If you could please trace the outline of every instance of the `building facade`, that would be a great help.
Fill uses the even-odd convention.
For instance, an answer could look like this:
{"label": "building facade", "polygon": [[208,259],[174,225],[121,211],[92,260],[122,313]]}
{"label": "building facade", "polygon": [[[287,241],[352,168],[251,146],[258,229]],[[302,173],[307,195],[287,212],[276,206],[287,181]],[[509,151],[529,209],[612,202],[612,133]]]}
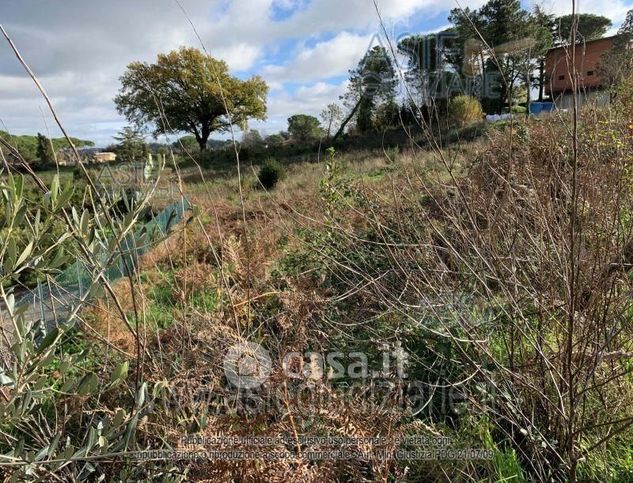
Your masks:
{"label": "building facade", "polygon": [[[599,74],[599,65],[603,55],[613,47],[614,37],[608,37],[580,43],[575,46],[575,60],[580,104],[590,101],[603,105],[609,102],[609,95],[605,90],[605,86]],[[546,54],[546,60],[545,64],[547,76],[546,87],[546,92],[556,104],[558,108],[567,109],[573,107],[573,96],[572,53],[571,46],[565,46],[552,49]]]}

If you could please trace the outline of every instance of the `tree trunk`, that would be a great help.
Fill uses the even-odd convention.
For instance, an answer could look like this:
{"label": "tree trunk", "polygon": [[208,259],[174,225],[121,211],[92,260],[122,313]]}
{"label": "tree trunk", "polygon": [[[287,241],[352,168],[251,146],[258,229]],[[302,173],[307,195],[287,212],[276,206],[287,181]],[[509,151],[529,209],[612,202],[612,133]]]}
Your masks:
{"label": "tree trunk", "polygon": [[531,74],[529,70],[528,69],[526,83],[527,88],[526,103],[526,118],[529,118],[530,114],[531,92]]}
{"label": "tree trunk", "polygon": [[339,128],[339,129],[335,135],[333,140],[334,142],[342,135],[344,131],[346,126],[356,113],[360,106],[362,101],[362,96],[361,98],[345,120],[343,122]]}
{"label": "tree trunk", "polygon": [[539,93],[538,100],[539,102],[543,102],[544,98],[545,76],[545,71],[544,60],[542,57],[539,62]]}
{"label": "tree trunk", "polygon": [[196,135],[196,139],[198,143],[200,148],[200,152],[203,152],[207,150],[207,143],[210,136],[211,132],[210,128],[206,125],[203,125],[201,129],[199,135],[197,132]]}

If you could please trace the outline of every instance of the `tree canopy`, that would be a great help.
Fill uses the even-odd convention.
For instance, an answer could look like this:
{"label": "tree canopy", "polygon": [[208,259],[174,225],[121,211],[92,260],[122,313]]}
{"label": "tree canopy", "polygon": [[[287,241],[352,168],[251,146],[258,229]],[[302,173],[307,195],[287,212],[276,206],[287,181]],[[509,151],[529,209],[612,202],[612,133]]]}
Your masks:
{"label": "tree canopy", "polygon": [[285,139],[281,134],[274,134],[267,136],[265,139],[266,144],[274,147],[282,145],[284,143]]}
{"label": "tree canopy", "polygon": [[335,103],[331,103],[322,111],[320,115],[321,119],[326,127],[326,135],[328,139],[331,137],[332,131],[336,124],[342,120],[343,116],[343,112],[339,105]]}
{"label": "tree canopy", "polygon": [[323,133],[319,120],[313,116],[301,114],[291,116],[288,120],[288,131],[293,139],[300,142],[312,142],[319,138]]}
{"label": "tree canopy", "polygon": [[120,80],[122,85],[115,101],[119,113],[138,126],[152,125],[154,135],[177,132],[186,132],[194,135],[201,151],[206,150],[210,133],[226,131],[233,125],[244,126],[250,118],[262,120],[266,119],[266,99],[268,88],[264,80],[258,75],[244,81],[230,75],[228,65],[223,61],[215,59],[196,49],[184,47],[166,54],[160,54],[154,64],[132,62]]}
{"label": "tree canopy", "polygon": [[[38,150],[38,136],[28,135],[13,135],[4,131],[0,131],[0,137],[17,150],[23,158],[29,161],[39,159]],[[68,141],[64,138],[54,138],[49,140],[49,145],[51,142],[55,151],[69,147]],[[71,137],[70,139],[77,148],[84,147],[94,146],[94,142],[87,140],[83,140]],[[0,146],[0,150],[8,159],[12,159],[12,153],[3,146]]]}
{"label": "tree canopy", "polygon": [[[591,14],[577,14],[577,41],[587,41],[597,39],[603,37],[612,25],[611,20],[607,17]],[[556,39],[557,44],[561,45],[570,43],[572,26],[574,18],[574,15],[565,15],[555,19]]]}
{"label": "tree canopy", "polygon": [[350,71],[350,82],[348,91],[344,98],[347,107],[351,109],[351,113],[342,123],[336,138],[352,117],[356,115],[356,127],[359,132],[364,133],[372,131],[376,126],[376,116],[382,105],[391,105],[395,100],[397,80],[393,62],[384,47],[375,46],[366,53],[359,63],[356,69]]}
{"label": "tree canopy", "polygon": [[147,157],[149,150],[148,146],[140,132],[136,129],[130,126],[125,126],[114,138],[118,143],[116,146],[115,151],[120,158],[128,162],[137,162]]}
{"label": "tree canopy", "polygon": [[625,20],[619,28],[617,37],[614,39],[613,48],[608,51],[602,56],[599,67],[600,75],[606,85],[610,88],[616,87],[624,81],[633,71],[633,50],[631,46],[633,43],[633,9],[627,13]]}
{"label": "tree canopy", "polygon": [[251,129],[243,133],[242,141],[241,142],[241,146],[250,149],[256,149],[261,148],[265,146],[265,142],[259,131],[255,129]]}
{"label": "tree canopy", "polygon": [[[458,8],[452,10],[449,19],[452,25],[443,31],[430,35],[415,35],[402,39],[398,44],[399,51],[408,58],[408,71],[405,76],[408,85],[419,92],[422,106],[436,105],[436,99],[446,100],[455,95],[466,93],[480,98],[487,112],[500,112],[511,107],[519,99],[531,102],[531,88],[538,88],[538,99],[542,101],[545,96],[545,56],[550,48],[570,41],[571,28],[574,17],[569,15],[556,18],[537,5],[530,11],[523,8],[519,0],[489,0],[480,9]],[[577,16],[579,39],[590,40],[602,37],[612,23],[608,18],[596,15],[582,14]]]}
{"label": "tree canopy", "polygon": [[36,153],[39,160],[43,165],[51,164],[55,162],[55,154],[52,142],[44,135],[38,132],[37,137],[37,144]]}
{"label": "tree canopy", "polygon": [[[490,110],[499,111],[505,106],[511,104],[516,83],[525,77],[530,59],[529,51],[533,44],[525,43],[525,39],[531,39],[532,26],[529,12],[523,9],[519,0],[490,0],[478,10],[472,11],[457,8],[452,10],[449,19],[455,27],[457,54],[452,62],[460,62],[454,67],[465,74],[470,60],[464,57],[467,45],[472,45],[471,49],[474,60],[480,63],[477,70],[482,74],[482,82]],[[484,75],[484,71],[488,76],[496,74],[497,88],[493,89],[492,85]]]}

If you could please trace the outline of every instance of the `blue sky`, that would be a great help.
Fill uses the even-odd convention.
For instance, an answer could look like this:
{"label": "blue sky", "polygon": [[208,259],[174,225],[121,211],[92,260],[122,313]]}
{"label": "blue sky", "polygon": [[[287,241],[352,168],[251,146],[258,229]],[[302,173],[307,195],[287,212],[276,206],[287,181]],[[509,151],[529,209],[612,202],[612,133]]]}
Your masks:
{"label": "blue sky", "polygon": [[[60,2],[45,0],[25,0],[10,2],[5,0],[0,7],[0,19],[49,93],[68,131],[75,136],[93,140],[102,147],[112,141],[112,136],[127,123],[116,112],[112,100],[119,87],[119,78],[128,63],[135,60],[153,61],[157,54],[186,45],[199,46],[199,41],[175,0],[67,0]],[[378,36],[384,41],[372,0],[180,0],[210,53],[227,61],[234,73],[243,78],[259,74],[270,84],[267,121],[250,124],[266,135],[286,128],[286,118],[297,113],[318,114],[328,103],[336,102],[346,88],[347,71],[354,66]],[[49,132],[53,137],[59,134],[43,102],[11,53],[5,42],[0,47],[0,127],[15,133]],[[458,4],[441,0],[377,0],[390,37],[396,38],[407,33],[429,32],[447,26],[448,11]],[[633,4],[633,0],[583,0],[579,11],[609,16],[617,27]],[[559,14],[571,12],[571,1],[545,0],[542,4],[549,11]],[[459,5],[478,8],[482,0],[463,0]]]}

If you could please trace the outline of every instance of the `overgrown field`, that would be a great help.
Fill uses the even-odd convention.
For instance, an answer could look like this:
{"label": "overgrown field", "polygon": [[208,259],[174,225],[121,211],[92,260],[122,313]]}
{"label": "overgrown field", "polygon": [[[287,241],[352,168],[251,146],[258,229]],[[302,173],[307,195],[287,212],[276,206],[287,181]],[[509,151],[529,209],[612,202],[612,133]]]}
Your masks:
{"label": "overgrown field", "polygon": [[[359,481],[565,481],[572,471],[584,480],[625,481],[633,480],[631,266],[633,262],[631,105],[624,92],[610,111],[585,109],[575,127],[570,115],[515,122],[491,130],[481,139],[447,148],[339,154],[330,149],[319,163],[280,164],[285,175],[266,190],[258,180],[259,167],[242,162],[239,173],[168,165],[154,195],[164,204],[183,195],[196,207],[189,218],[144,257],[134,275],[121,279],[78,310],[78,322],[36,343],[36,331],[16,312],[13,348],[6,356],[14,370],[0,375],[0,450],[12,463],[2,469],[8,478],[87,480],[102,473],[115,480],[136,480]],[[147,456],[146,449],[202,450],[184,443],[187,436],[271,436],[267,449],[285,454],[284,459],[228,459]],[[69,225],[68,255],[88,258],[99,237],[94,230],[104,219],[66,204],[71,196],[62,192],[40,210]],[[270,372],[254,387],[236,387],[226,369],[227,350],[245,342],[258,344],[270,354]],[[406,437],[444,438],[443,449],[487,449],[486,457],[460,457],[445,453],[424,457],[396,452],[438,448]],[[328,447],[301,437],[344,437],[348,458],[313,458],[313,453]],[[4,206],[19,211],[20,187],[11,179],[3,182]],[[48,260],[59,246],[37,233],[30,249]],[[110,233],[116,237],[134,222],[133,216],[115,217]],[[22,247],[13,259],[4,248],[5,274],[20,269]],[[406,354],[404,368],[383,365],[385,355]],[[313,359],[305,353],[327,354],[342,353],[339,361]],[[349,369],[363,353],[368,373]],[[21,216],[37,227],[34,210]]]}

